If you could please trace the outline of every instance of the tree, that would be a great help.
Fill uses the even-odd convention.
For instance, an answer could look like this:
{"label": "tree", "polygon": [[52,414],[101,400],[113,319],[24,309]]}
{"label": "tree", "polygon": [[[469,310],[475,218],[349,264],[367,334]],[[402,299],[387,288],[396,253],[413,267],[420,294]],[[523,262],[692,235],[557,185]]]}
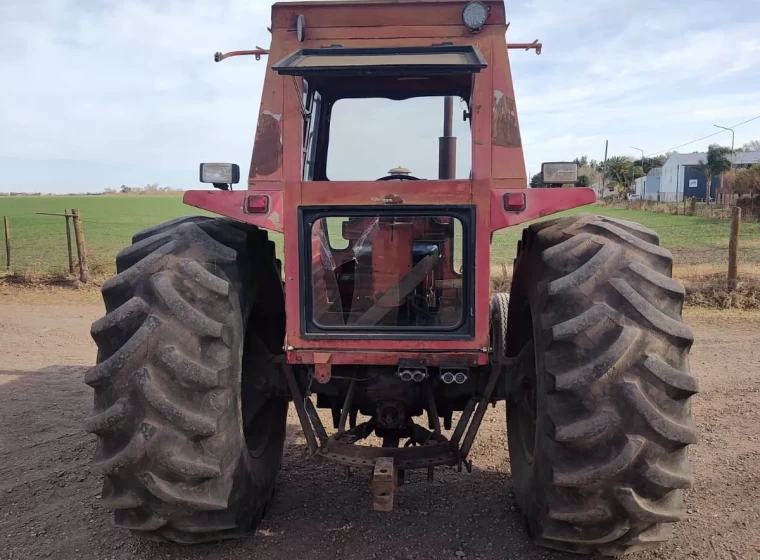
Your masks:
{"label": "tree", "polygon": [[643,169],[644,175],[648,174],[651,169],[662,167],[668,159],[663,155],[653,157],[644,157],[643,160],[639,159],[635,160],[635,164]]}
{"label": "tree", "polygon": [[539,172],[531,177],[530,183],[530,187],[535,188],[540,188],[544,186],[542,172]]}
{"label": "tree", "polygon": [[708,146],[707,158],[700,161],[698,168],[706,177],[706,198],[709,203],[711,196],[711,188],[713,176],[721,176],[721,190],[723,186],[723,175],[732,169],[732,163],[730,158],[731,150],[732,149],[715,144]]}
{"label": "tree", "polygon": [[760,192],[760,164],[756,164],[749,168],[738,170],[734,173],[732,180],[733,191],[739,195],[748,194],[753,198]]}
{"label": "tree", "polygon": [[760,140],[753,140],[744,144],[740,150],[743,151],[760,151]]}
{"label": "tree", "polygon": [[592,184],[590,181],[589,177],[586,175],[579,175],[577,180],[574,186],[577,187],[588,187]]}
{"label": "tree", "polygon": [[[596,167],[591,165],[592,162],[589,162],[589,165],[583,166],[579,168],[578,173],[579,177],[579,181],[575,186],[588,186],[602,182],[601,181],[601,172]],[[578,184],[585,178],[585,185]]]}
{"label": "tree", "polygon": [[606,175],[611,185],[617,186],[619,192],[623,192],[631,183],[633,161],[628,156],[614,156],[607,159],[606,170]]}
{"label": "tree", "polygon": [[121,185],[120,190],[121,193],[124,194],[129,193],[133,190],[131,188],[125,185]]}
{"label": "tree", "polygon": [[584,155],[585,156],[583,156],[579,158],[575,158],[574,163],[576,163],[577,164],[579,168],[587,166],[589,162],[588,161],[588,157]]}

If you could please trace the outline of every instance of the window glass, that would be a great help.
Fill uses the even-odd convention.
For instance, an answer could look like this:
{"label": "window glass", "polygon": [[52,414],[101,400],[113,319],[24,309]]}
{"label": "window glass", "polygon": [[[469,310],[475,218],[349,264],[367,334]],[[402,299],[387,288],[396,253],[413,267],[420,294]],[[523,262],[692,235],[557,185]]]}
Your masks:
{"label": "window glass", "polygon": [[[394,174],[391,170],[400,169],[404,175],[419,179],[438,180],[439,138],[443,135],[444,97],[420,97],[403,100],[396,100],[376,98],[344,99],[337,101],[333,106],[330,119],[330,139],[327,160],[327,177],[334,181],[374,181]],[[468,105],[459,98],[455,98],[452,135],[457,138],[456,179],[469,179],[472,159],[470,123],[461,117]]]}
{"label": "window glass", "polygon": [[312,321],[318,328],[391,329],[429,328],[452,329],[459,327],[464,321],[464,294],[461,270],[463,259],[462,224],[459,219],[449,216],[417,216],[384,214],[375,216],[331,216],[315,220],[311,227],[311,281],[308,286],[311,291]]}

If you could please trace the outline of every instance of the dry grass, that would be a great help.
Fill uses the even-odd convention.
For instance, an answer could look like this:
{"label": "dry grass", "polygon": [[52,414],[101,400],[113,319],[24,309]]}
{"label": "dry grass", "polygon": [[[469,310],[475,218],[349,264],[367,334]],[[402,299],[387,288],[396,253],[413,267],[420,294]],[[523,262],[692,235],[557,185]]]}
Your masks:
{"label": "dry grass", "polygon": [[[730,309],[751,311],[760,310],[760,265],[754,263],[742,264],[740,281],[735,289],[730,289],[726,282],[725,265],[709,264],[686,265],[675,268],[673,276],[684,283],[686,290],[686,306],[717,310],[726,310]],[[90,267],[90,282],[82,284],[76,275],[70,275],[67,269],[62,268],[44,271],[32,266],[26,268],[22,271],[9,274],[0,274],[0,288],[28,290],[75,290],[81,292],[98,291],[107,278],[115,273],[114,266],[110,261],[91,257]],[[492,266],[491,293],[509,293],[511,285],[511,269],[505,265]]]}
{"label": "dry grass", "polygon": [[691,278],[684,280],[686,291],[686,305],[714,309],[760,310],[760,278],[754,277],[741,277],[736,288],[729,288],[724,273]]}
{"label": "dry grass", "polygon": [[[725,272],[717,265],[694,265],[685,267],[680,267],[674,270],[674,277],[682,281],[686,290],[686,306],[716,310],[728,310],[753,311],[760,310],[760,265],[750,265],[743,267],[737,287],[733,290],[728,286]],[[505,269],[492,271],[491,288],[491,293],[509,293],[511,284],[511,273]]]}
{"label": "dry grass", "polygon": [[[686,281],[692,278],[715,276],[727,273],[727,263],[704,263],[700,264],[682,265],[674,267],[673,276],[683,281]],[[742,276],[747,277],[756,277],[760,280],[760,264],[756,263],[740,263],[739,269]]]}

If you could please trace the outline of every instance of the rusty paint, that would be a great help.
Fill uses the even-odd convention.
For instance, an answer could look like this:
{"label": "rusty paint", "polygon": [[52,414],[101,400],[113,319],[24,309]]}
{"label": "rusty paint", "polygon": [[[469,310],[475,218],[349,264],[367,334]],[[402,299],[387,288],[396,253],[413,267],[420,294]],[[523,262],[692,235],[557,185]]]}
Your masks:
{"label": "rusty paint", "polygon": [[494,93],[495,101],[493,113],[492,134],[492,143],[499,146],[506,147],[518,148],[522,146],[520,132],[517,120],[517,114],[515,101],[497,89]]}
{"label": "rusty paint", "polygon": [[403,199],[396,195],[390,194],[383,197],[373,197],[369,200],[376,203],[382,203],[388,205],[399,205],[404,203]]}
{"label": "rusty paint", "polygon": [[282,164],[283,144],[280,123],[282,115],[277,115],[265,110],[261,114],[259,118],[254,147],[251,168],[251,177],[260,177],[270,175],[279,169]]}
{"label": "rusty paint", "polygon": [[269,221],[273,224],[279,229],[283,228],[282,227],[280,216],[278,212],[275,211],[271,213],[269,217]]}
{"label": "rusty paint", "polygon": [[331,378],[331,353],[314,353],[315,371],[315,378],[318,383],[325,384],[329,382]]}

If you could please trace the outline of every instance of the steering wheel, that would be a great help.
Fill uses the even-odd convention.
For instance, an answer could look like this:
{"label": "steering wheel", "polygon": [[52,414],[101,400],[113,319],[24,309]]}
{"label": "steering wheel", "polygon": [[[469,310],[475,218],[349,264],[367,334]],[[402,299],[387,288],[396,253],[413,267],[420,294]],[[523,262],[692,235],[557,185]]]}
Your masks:
{"label": "steering wheel", "polygon": [[403,181],[408,180],[417,181],[422,180],[418,178],[410,175],[388,175],[377,180],[380,181],[387,181],[398,180]]}

